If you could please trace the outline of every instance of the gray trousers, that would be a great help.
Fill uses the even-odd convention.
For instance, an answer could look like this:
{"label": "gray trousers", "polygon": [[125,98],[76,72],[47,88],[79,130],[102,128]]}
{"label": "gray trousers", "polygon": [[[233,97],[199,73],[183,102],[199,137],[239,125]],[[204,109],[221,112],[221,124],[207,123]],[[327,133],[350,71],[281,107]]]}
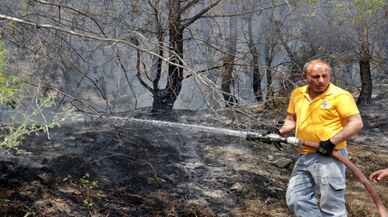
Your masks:
{"label": "gray trousers", "polygon": [[[291,212],[297,217],[346,217],[347,213],[345,203],[345,195],[346,177],[345,173],[346,169],[345,165],[331,157],[326,157],[316,153],[300,156],[294,167],[288,186],[286,196],[287,204]],[[348,154],[346,149],[342,149],[340,152],[344,157]]]}

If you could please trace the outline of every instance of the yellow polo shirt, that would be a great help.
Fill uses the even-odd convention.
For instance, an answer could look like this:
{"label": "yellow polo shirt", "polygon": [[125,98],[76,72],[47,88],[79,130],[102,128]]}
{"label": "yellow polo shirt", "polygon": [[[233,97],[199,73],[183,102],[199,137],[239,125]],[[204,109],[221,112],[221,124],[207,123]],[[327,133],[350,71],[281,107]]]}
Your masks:
{"label": "yellow polo shirt", "polygon": [[[353,97],[349,92],[338,87],[331,83],[326,91],[312,100],[310,98],[307,91],[307,85],[294,89],[291,95],[288,107],[288,113],[296,115],[296,137],[302,140],[316,142],[328,140],[342,130],[344,125],[344,119],[353,115],[359,114],[359,111]],[[304,146],[301,154],[316,152],[316,149]],[[346,140],[336,145],[335,149],[341,149],[347,147]]]}

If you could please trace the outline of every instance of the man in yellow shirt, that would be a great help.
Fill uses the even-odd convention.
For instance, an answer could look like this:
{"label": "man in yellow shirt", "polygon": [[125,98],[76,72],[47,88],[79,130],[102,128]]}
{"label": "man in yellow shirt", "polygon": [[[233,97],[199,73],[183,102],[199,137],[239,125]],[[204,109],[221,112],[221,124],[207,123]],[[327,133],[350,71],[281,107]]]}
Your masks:
{"label": "man in yellow shirt", "polygon": [[[306,141],[319,142],[320,146],[319,149],[304,147],[301,151],[301,155],[296,162],[288,184],[286,197],[288,206],[291,212],[298,217],[346,217],[347,213],[345,205],[345,166],[340,162],[329,156],[334,149],[338,150],[342,155],[347,156],[346,143],[347,139],[358,132],[363,126],[362,120],[355,102],[351,94],[331,83],[331,73],[332,69],[328,63],[320,59],[316,59],[305,64],[304,69],[304,77],[307,81],[307,85],[294,89],[291,95],[286,118],[283,126],[279,129],[279,133],[284,136],[294,130],[297,138]],[[317,195],[319,195],[319,206]]]}

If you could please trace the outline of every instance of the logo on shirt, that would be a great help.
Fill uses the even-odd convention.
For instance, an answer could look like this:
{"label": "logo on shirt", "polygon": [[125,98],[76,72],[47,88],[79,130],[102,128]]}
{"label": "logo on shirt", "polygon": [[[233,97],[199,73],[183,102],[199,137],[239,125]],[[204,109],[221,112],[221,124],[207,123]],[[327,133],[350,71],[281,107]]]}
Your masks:
{"label": "logo on shirt", "polygon": [[332,106],[331,105],[327,100],[323,100],[321,104],[321,108],[324,109],[328,109]]}

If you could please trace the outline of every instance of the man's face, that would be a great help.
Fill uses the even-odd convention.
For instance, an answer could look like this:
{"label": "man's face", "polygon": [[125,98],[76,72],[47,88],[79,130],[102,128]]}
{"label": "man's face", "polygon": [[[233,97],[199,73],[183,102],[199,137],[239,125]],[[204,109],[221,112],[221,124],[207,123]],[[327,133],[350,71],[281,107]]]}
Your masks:
{"label": "man's face", "polygon": [[313,63],[313,64],[309,66],[305,75],[309,88],[309,92],[310,90],[312,94],[318,95],[324,92],[327,88],[330,82],[331,78],[330,70],[329,66],[326,65],[321,63]]}

